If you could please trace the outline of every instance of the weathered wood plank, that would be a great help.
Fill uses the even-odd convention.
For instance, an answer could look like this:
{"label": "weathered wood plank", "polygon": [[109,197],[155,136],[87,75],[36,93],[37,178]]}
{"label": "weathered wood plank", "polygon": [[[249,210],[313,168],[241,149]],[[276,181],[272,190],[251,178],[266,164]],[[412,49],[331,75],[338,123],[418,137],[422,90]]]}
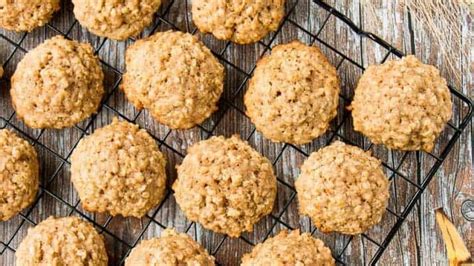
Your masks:
{"label": "weathered wood plank", "polygon": [[[472,199],[473,192],[472,187],[472,142],[468,140],[472,138],[472,128],[468,128],[464,133],[448,158],[422,197],[420,202],[409,217],[399,233],[399,237],[409,241],[417,246],[408,249],[411,258],[415,255],[415,260],[409,260],[413,263],[425,265],[442,265],[447,264],[444,245],[435,223],[434,208],[441,207],[448,211],[470,246],[472,246],[472,227],[469,221],[462,217],[460,206],[467,199]],[[412,20],[413,35],[405,36],[404,41],[412,37],[414,42],[408,45],[408,52],[414,51],[417,56],[425,62],[438,66],[441,70],[442,75],[446,77],[449,83],[460,89],[467,94],[472,94],[472,63],[462,62],[461,51],[458,51],[458,68],[462,73],[462,81],[458,80],[444,61],[432,38],[424,30],[420,25]],[[458,18],[459,24],[462,28],[463,47],[472,59],[472,23],[467,18],[467,13]],[[373,31],[381,35],[386,40],[391,40],[396,33],[386,29],[387,18],[392,18],[387,13],[373,20],[383,21],[384,28],[377,28],[375,24],[371,24]],[[399,10],[394,13],[403,25],[405,32],[409,32],[408,26],[409,20],[406,11],[401,8],[399,3],[393,3]],[[425,176],[433,162],[432,158],[422,157],[421,162],[422,169],[419,176]],[[453,134],[448,128],[443,134],[439,142],[444,143]],[[455,106],[460,108],[460,102],[455,100]],[[465,114],[466,110],[459,109],[461,114]],[[453,121],[456,125],[458,117],[454,117]],[[389,256],[391,249],[383,257]],[[443,147],[437,147],[437,153]],[[409,262],[404,259],[405,265]]]}
{"label": "weathered wood plank", "polygon": [[[424,193],[416,211],[419,224],[417,228],[420,232],[420,265],[447,264],[445,247],[440,232],[437,228],[434,209],[441,207],[447,212],[450,218],[461,232],[465,240],[472,249],[472,223],[463,217],[461,211],[461,206],[464,201],[473,197],[472,150],[472,129],[468,128],[454,148],[448,158],[434,178],[429,187],[427,193]],[[465,51],[458,50],[457,68],[462,72],[462,80],[457,80],[454,74],[447,65],[436,43],[426,31],[420,30],[420,26],[413,19],[415,54],[425,62],[438,66],[450,84],[460,89],[467,94],[472,93],[473,81],[472,62],[463,62],[462,52],[469,54],[472,60],[472,22],[468,21],[467,13],[457,18],[462,29],[461,30]],[[454,104],[457,111],[452,120],[456,124],[462,115],[468,111],[455,99]],[[443,132],[441,139],[446,140],[454,133],[448,129]],[[435,153],[441,151],[444,145],[440,145],[435,149]],[[426,166],[422,171],[422,175],[426,174]],[[425,157],[424,161],[430,160]]]}

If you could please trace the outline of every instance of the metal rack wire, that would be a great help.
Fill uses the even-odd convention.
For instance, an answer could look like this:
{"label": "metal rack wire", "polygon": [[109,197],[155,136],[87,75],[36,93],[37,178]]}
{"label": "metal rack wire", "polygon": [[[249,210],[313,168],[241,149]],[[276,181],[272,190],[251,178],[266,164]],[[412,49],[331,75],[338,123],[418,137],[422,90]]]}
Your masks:
{"label": "metal rack wire", "polygon": [[[19,219],[15,222],[12,235],[0,240],[0,256],[7,252],[15,252],[14,241],[18,241],[20,232],[27,225],[31,226],[37,223],[31,216],[33,210],[37,209],[41,200],[46,197],[52,198],[67,209],[66,215],[78,215],[94,224],[107,239],[108,248],[115,248],[118,242],[123,250],[120,256],[112,258],[113,264],[122,264],[128,253],[153,225],[164,230],[168,226],[156,217],[173,193],[168,191],[162,203],[145,217],[140,229],[134,233],[132,242],[125,240],[122,235],[110,229],[115,217],[107,216],[100,221],[94,216],[81,209],[79,200],[72,202],[68,199],[69,195],[64,195],[51,189],[51,184],[64,177],[64,168],[70,164],[69,157],[81,138],[91,133],[95,128],[101,112],[109,112],[125,120],[135,123],[143,113],[142,110],[131,115],[109,102],[120,84],[122,72],[117,65],[101,60],[104,66],[115,79],[110,85],[102,103],[100,112],[86,122],[74,127],[78,135],[68,151],[62,154],[42,142],[43,130],[33,132],[27,129],[19,122],[15,120],[15,111],[0,112],[0,128],[10,128],[18,132],[46,154],[58,162],[56,168],[43,175],[43,181],[37,198],[30,208],[20,214]],[[456,116],[448,125],[446,130],[450,132],[436,153],[397,153],[388,150],[388,157],[382,156],[383,165],[394,185],[395,195],[398,179],[414,192],[405,199],[406,205],[400,208],[390,205],[382,222],[389,220],[393,222],[384,228],[382,239],[374,239],[369,232],[358,237],[339,237],[332,249],[337,262],[344,265],[348,263],[349,247],[354,245],[355,238],[373,246],[367,263],[373,265],[378,261],[446,157],[471,119],[472,115],[472,103],[465,95],[450,87],[455,107]],[[291,17],[298,4],[298,0],[288,2],[284,20],[278,30],[265,40],[258,43],[261,48],[258,57],[270,52],[285,24],[296,28],[307,36],[310,44],[316,44],[334,53],[340,58],[337,68],[346,63],[363,72],[364,66],[356,60],[325,41],[320,35],[330,19],[346,24],[359,39],[367,39],[385,49],[386,53],[380,63],[391,57],[400,57],[404,54],[375,35],[364,31],[349,19],[331,6],[320,0],[314,0],[314,6],[328,12],[327,16],[315,32],[299,24]],[[212,118],[213,122],[199,126],[200,134],[205,138],[217,134],[216,129],[224,116],[230,112],[235,112],[244,117],[244,110],[239,104],[239,98],[253,72],[255,65],[250,69],[244,70],[225,56],[232,42],[225,42],[218,48],[212,48],[213,52],[226,67],[228,74],[232,73],[241,77],[239,84],[232,84],[233,90],[220,101],[220,111]],[[279,193],[278,197],[285,197],[278,209],[266,218],[262,227],[263,237],[256,239],[250,234],[245,234],[238,239],[249,247],[266,239],[280,229],[294,229],[298,226],[283,217],[294,207],[296,192],[293,185],[286,177],[278,175],[278,185],[288,193]],[[351,101],[350,96],[341,94],[342,114],[327,134],[322,145],[327,145],[336,138],[376,153],[379,148],[365,140],[361,141],[351,139],[344,129],[350,122],[350,118],[344,108]],[[189,10],[185,10],[185,26],[178,26],[168,15],[178,0],[169,0],[164,3],[148,35],[163,27],[169,29],[188,31],[195,34],[197,30],[190,27]],[[25,53],[29,50],[22,45],[29,33],[24,33],[16,39],[0,33],[0,42],[6,42],[13,50],[2,63],[6,67],[18,53]],[[161,135],[151,133],[162,149],[179,158],[183,158],[185,153],[171,144],[167,140],[173,131],[169,130]],[[316,149],[283,144],[273,159],[273,164],[277,165],[285,152],[290,150],[299,156],[307,157],[310,152]],[[207,231],[210,239],[206,245],[210,253],[214,255],[218,254],[229,238],[222,236],[217,236]],[[71,33],[75,27],[80,27],[75,19],[68,28],[61,29],[50,23],[45,26],[52,32],[71,38]],[[406,176],[401,169],[411,156],[418,173],[415,178]],[[194,237],[197,238],[198,225],[191,222],[185,225],[184,231],[189,232],[194,231]],[[107,39],[99,39],[95,47],[97,55],[103,49]],[[311,225],[306,229],[314,234],[318,234],[317,228]],[[256,134],[254,127],[246,136],[247,140]],[[218,258],[218,263],[227,264],[227,260]],[[66,8],[70,9],[71,5],[67,3]],[[422,175],[422,166],[426,173]],[[5,79],[1,82],[9,82]]]}

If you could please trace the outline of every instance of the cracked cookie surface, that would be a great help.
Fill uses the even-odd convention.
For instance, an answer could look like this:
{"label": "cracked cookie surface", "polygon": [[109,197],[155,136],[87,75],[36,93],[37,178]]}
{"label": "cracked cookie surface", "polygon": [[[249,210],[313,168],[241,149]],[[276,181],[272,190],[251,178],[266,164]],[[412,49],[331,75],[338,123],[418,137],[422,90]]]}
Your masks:
{"label": "cracked cookie surface", "polygon": [[230,40],[236,43],[243,44],[253,43],[265,37],[268,33],[277,29],[281,21],[284,16],[285,0],[266,0],[262,1],[248,0],[235,0],[231,1],[221,0],[192,0],[192,16],[194,22],[201,32],[209,33],[213,34],[216,38],[224,40]]}
{"label": "cracked cookie surface", "polygon": [[187,33],[172,31],[159,32],[146,39],[139,40],[126,50],[126,70],[121,87],[128,99],[139,109],[146,108],[155,119],[173,129],[187,129],[201,123],[217,109],[217,103],[223,91],[224,81],[224,68],[205,45],[194,36]]}
{"label": "cracked cookie surface", "polygon": [[372,65],[367,68],[358,83],[353,101],[351,105],[354,129],[365,135],[375,144],[382,144],[392,149],[403,150],[423,150],[428,152],[432,150],[436,139],[442,131],[452,115],[452,105],[451,96],[445,79],[441,77],[439,70],[433,66],[424,64],[414,56],[410,55],[398,60],[388,61],[381,65]]}
{"label": "cracked cookie surface", "polygon": [[39,184],[39,165],[36,151],[33,146],[23,139],[18,136],[10,130],[1,128],[0,133],[0,221],[4,221],[8,220],[25,208],[33,202],[37,193]]}
{"label": "cracked cookie surface", "polygon": [[166,161],[152,137],[144,130],[133,124],[126,122],[120,122],[115,117],[111,124],[97,130],[91,135],[81,140],[71,156],[71,179],[79,195],[83,208],[88,211],[95,212],[106,212],[112,215],[142,217],[151,209],[160,203],[164,195],[166,183],[166,174],[165,169]]}
{"label": "cracked cookie surface", "polygon": [[301,173],[295,183],[299,205],[300,213],[309,216],[319,230],[323,232],[338,232],[353,235],[362,233],[380,221],[388,204],[389,194],[389,182],[382,169],[381,162],[360,148],[337,141],[330,145],[312,153],[301,167]]}
{"label": "cracked cookie surface", "polygon": [[117,40],[123,40],[137,35],[143,31],[145,27],[151,24],[154,15],[158,10],[161,4],[161,0],[104,0],[100,1],[94,0],[72,0],[74,7],[74,14],[80,24],[96,35]]}
{"label": "cracked cookie surface", "polygon": [[177,203],[188,219],[198,222],[206,228],[215,232],[226,234],[232,237],[238,237],[243,231],[251,231],[254,225],[264,216],[271,212],[276,196],[276,179],[270,162],[245,142],[236,136],[229,138],[218,136],[199,142],[190,147],[181,165],[177,167],[178,176],[173,186]]}
{"label": "cracked cookie surface", "polygon": [[276,142],[283,142],[295,144],[304,144],[323,134],[328,129],[330,121],[336,116],[339,98],[338,94],[340,89],[336,70],[318,48],[313,46],[308,46],[298,41],[294,41],[287,44],[279,45],[273,48],[271,55],[265,56],[258,62],[244,99],[247,114],[260,132],[267,138]]}
{"label": "cracked cookie surface", "polygon": [[19,118],[27,125],[32,128],[54,128],[58,129],[72,126],[77,123],[87,118],[97,111],[104,92],[103,82],[104,77],[99,60],[95,55],[90,44],[68,40],[61,36],[55,36],[28,52],[18,65],[11,79],[11,94],[13,106]]}
{"label": "cracked cookie surface", "polygon": [[34,227],[29,229],[27,234],[18,247],[16,254],[16,264],[19,266],[61,265],[86,265],[107,266],[108,259],[104,242],[103,237],[99,235],[91,224],[77,217],[71,217],[57,218],[51,216]]}

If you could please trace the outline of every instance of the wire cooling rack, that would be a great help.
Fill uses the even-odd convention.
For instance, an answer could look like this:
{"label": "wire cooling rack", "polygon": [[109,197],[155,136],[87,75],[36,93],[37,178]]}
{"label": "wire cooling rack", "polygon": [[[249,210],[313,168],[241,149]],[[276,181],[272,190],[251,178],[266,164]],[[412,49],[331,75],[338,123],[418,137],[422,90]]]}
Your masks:
{"label": "wire cooling rack", "polygon": [[[31,33],[18,34],[0,30],[0,61],[6,70],[6,76],[0,81],[0,128],[10,128],[31,142],[38,151],[41,163],[41,186],[36,201],[27,209],[10,221],[0,224],[0,264],[13,265],[15,250],[29,228],[51,215],[60,216],[77,215],[93,223],[105,239],[112,266],[122,264],[130,251],[141,239],[156,236],[167,226],[189,234],[208,249],[222,266],[238,264],[242,254],[250,251],[253,246],[284,229],[300,229],[322,239],[331,249],[339,264],[375,264],[380,258],[472,117],[472,104],[468,98],[451,87],[454,115],[439,140],[433,153],[389,151],[382,146],[372,144],[366,139],[352,130],[351,119],[344,107],[349,104],[355,82],[366,66],[361,52],[347,51],[347,46],[370,45],[381,52],[374,63],[381,63],[390,58],[402,57],[403,53],[375,35],[364,31],[344,15],[322,1],[308,2],[311,14],[318,17],[309,24],[306,17],[301,20],[296,11],[301,5],[297,0],[287,0],[286,13],[283,22],[276,32],[254,45],[240,46],[228,42],[215,40],[212,36],[200,34],[191,22],[188,1],[169,0],[164,2],[152,26],[147,29],[142,38],[155,32],[170,29],[186,31],[199,35],[226,68],[226,87],[217,113],[197,128],[186,131],[173,131],[153,121],[146,111],[136,111],[126,100],[118,89],[124,69],[123,62],[124,48],[135,41],[117,42],[91,35],[73,18],[71,2],[64,1],[61,13],[44,27]],[[213,233],[186,219],[177,206],[169,188],[164,201],[142,219],[115,217],[87,212],[81,208],[79,199],[70,182],[69,173],[69,157],[80,139],[109,122],[113,116],[141,125],[154,137],[169,160],[167,168],[170,185],[175,176],[174,166],[185,156],[187,146],[195,142],[213,135],[223,135],[239,134],[258,150],[272,160],[278,177],[278,195],[274,211],[256,225],[254,232],[244,234],[239,238],[234,239]],[[248,80],[251,76],[258,58],[269,53],[274,45],[296,39],[319,46],[336,66],[343,81],[339,113],[328,132],[309,145],[300,146],[272,143],[264,139],[250,123],[243,110],[242,97]],[[59,34],[77,40],[90,42],[101,59],[106,78],[107,91],[98,114],[72,128],[59,131],[29,129],[18,120],[11,106],[8,93],[9,77],[24,54],[47,38]],[[381,159],[387,175],[391,180],[391,197],[387,211],[380,224],[360,236],[347,236],[336,234],[321,234],[307,217],[299,217],[295,198],[296,194],[293,183],[298,174],[298,168],[309,153],[327,145],[336,139],[371,150],[373,155]],[[328,28],[335,25],[345,28],[344,34],[355,42],[348,45],[339,45],[337,36],[328,39]]]}

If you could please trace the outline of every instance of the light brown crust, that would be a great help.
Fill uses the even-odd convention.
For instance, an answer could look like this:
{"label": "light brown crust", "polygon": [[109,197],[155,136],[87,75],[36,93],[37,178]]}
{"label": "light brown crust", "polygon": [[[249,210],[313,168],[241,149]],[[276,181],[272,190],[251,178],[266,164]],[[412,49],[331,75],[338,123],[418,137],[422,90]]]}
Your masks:
{"label": "light brown crust", "polygon": [[161,123],[175,129],[187,129],[201,123],[217,109],[217,103],[223,91],[224,77],[224,68],[205,45],[194,36],[187,33],[172,31],[159,32],[148,38],[140,40],[128,48],[126,52],[126,64],[127,70],[123,78],[122,88],[128,99],[139,109],[144,108],[148,109],[153,117]]}
{"label": "light brown crust", "polygon": [[50,217],[29,230],[27,235],[20,244],[16,252],[16,265],[21,266],[60,265],[84,265],[107,266],[108,260],[106,250],[102,236],[98,234],[92,225],[87,222],[76,217],[68,217],[58,218]]}
{"label": "light brown crust", "polygon": [[339,84],[336,70],[318,48],[313,46],[308,46],[298,41],[294,41],[287,44],[279,45],[273,48],[272,54],[261,59],[258,63],[244,98],[247,114],[260,132],[267,138],[273,141],[297,144],[304,144],[323,134],[328,129],[330,121],[337,115]]}
{"label": "light brown crust", "polygon": [[176,200],[181,209],[190,220],[198,222],[206,228],[215,232],[226,234],[232,237],[237,237],[244,231],[251,231],[255,223],[271,212],[276,195],[276,179],[270,162],[237,136],[226,138],[219,136],[195,144],[189,148],[188,152],[181,165],[177,167],[178,177],[173,186]]}
{"label": "light brown crust", "polygon": [[192,16],[194,22],[201,32],[212,33],[216,38],[224,40],[230,40],[236,43],[243,44],[253,43],[265,37],[268,33],[277,29],[281,21],[284,16],[285,0],[266,0],[262,1],[248,0],[227,1],[225,0],[192,0]]}
{"label": "light brown crust", "polygon": [[95,55],[90,44],[68,40],[61,36],[55,36],[41,44],[26,54],[24,58],[20,61],[14,74],[11,79],[11,94],[13,105],[18,117],[30,127],[35,128],[61,128],[70,127],[87,118],[97,110],[104,92],[103,83],[104,76],[98,59]]}
{"label": "light brown crust", "polygon": [[313,265],[324,266],[328,266],[335,265],[335,261],[331,254],[330,249],[320,240],[312,237],[311,234],[307,233],[300,234],[299,230],[289,231],[284,230],[274,237],[268,239],[264,242],[256,245],[251,252],[243,256],[241,266],[260,266],[283,265],[305,265],[309,266]]}
{"label": "light brown crust", "polygon": [[424,64],[415,57],[411,55],[398,60],[388,61],[381,65],[369,66],[359,80],[355,93],[354,99],[351,105],[354,128],[365,135],[375,144],[382,144],[392,149],[405,150],[418,150],[431,151],[437,138],[452,115],[452,105],[450,93],[445,79],[441,77],[439,70],[433,66]]}
{"label": "light brown crust", "polygon": [[91,135],[81,140],[71,156],[71,178],[74,185],[79,194],[83,208],[92,212],[106,212],[115,215],[142,217],[151,209],[160,203],[164,195],[166,183],[166,175],[165,170],[166,160],[158,148],[153,138],[144,130],[133,124],[126,122],[119,122],[115,117],[111,124],[97,130]]}
{"label": "light brown crust", "polygon": [[302,164],[300,177],[295,182],[299,204],[300,213],[309,216],[318,229],[323,232],[337,232],[354,235],[362,233],[380,221],[388,203],[389,193],[389,182],[382,169],[380,161],[360,148],[337,141],[315,152]]}
{"label": "light brown crust", "polygon": [[0,221],[5,221],[10,219],[33,202],[37,193],[39,184],[39,165],[35,149],[25,140],[19,137],[11,131],[3,128],[0,132]]}
{"label": "light brown crust", "polygon": [[94,0],[72,0],[74,7],[74,13],[81,25],[96,35],[106,37],[117,40],[124,40],[130,37],[135,36],[142,32],[144,28],[148,26],[152,22],[154,14],[157,12],[161,4],[161,0],[123,0],[119,1],[115,0],[104,0],[100,1]]}
{"label": "light brown crust", "polygon": [[160,238],[156,238],[141,241],[131,252],[125,262],[125,266],[145,265],[152,266],[173,266],[178,265],[201,266],[211,266],[215,265],[214,258],[208,254],[206,250],[185,233],[178,233],[172,229],[166,229]]}
{"label": "light brown crust", "polygon": [[52,18],[53,14],[60,9],[60,0],[16,0],[14,1],[0,1],[0,28],[2,28],[13,31],[25,31],[29,32],[36,28],[44,25]]}

